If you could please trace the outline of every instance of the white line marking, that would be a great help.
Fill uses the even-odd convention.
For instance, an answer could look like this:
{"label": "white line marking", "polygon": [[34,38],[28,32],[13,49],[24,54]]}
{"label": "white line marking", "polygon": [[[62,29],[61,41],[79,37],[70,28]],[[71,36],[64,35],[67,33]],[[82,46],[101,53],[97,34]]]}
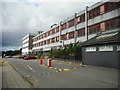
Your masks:
{"label": "white line marking", "polygon": [[28,65],[27,64],[28,68],[32,71],[35,72],[35,70],[31,67]]}

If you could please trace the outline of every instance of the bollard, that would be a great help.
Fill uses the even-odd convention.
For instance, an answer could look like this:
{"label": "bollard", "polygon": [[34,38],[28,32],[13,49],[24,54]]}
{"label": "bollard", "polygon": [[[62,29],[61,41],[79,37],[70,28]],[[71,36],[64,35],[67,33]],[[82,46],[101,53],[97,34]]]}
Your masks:
{"label": "bollard", "polygon": [[43,59],[40,59],[40,63],[42,66],[43,62]]}
{"label": "bollard", "polygon": [[48,67],[51,67],[52,65],[52,60],[50,59],[49,58],[47,63]]}

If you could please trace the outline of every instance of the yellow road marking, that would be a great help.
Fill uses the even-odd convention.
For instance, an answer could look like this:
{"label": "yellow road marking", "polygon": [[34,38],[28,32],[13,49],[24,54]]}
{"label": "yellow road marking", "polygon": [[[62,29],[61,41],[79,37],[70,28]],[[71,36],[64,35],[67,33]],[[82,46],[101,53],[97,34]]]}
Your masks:
{"label": "yellow road marking", "polygon": [[54,68],[55,70],[59,68]]}
{"label": "yellow road marking", "polygon": [[79,69],[76,67],[72,68],[75,69]]}
{"label": "yellow road marking", "polygon": [[58,69],[60,71],[64,71],[62,69]]}
{"label": "yellow road marking", "polygon": [[67,71],[72,69],[64,69],[64,71]]}
{"label": "yellow road marking", "polygon": [[50,67],[48,68],[52,68],[54,67]]}

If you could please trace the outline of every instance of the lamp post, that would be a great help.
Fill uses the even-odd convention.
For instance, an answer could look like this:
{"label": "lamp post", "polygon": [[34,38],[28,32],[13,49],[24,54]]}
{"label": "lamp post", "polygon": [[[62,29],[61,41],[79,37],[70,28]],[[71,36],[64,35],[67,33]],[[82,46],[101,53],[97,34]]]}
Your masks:
{"label": "lamp post", "polygon": [[54,24],[49,27],[52,28],[58,24]]}
{"label": "lamp post", "polygon": [[76,27],[77,22],[76,24],[76,19],[77,13],[75,13],[74,18],[74,24],[75,28],[74,33],[74,43],[76,43],[76,39],[77,39],[76,35],[77,25]]}

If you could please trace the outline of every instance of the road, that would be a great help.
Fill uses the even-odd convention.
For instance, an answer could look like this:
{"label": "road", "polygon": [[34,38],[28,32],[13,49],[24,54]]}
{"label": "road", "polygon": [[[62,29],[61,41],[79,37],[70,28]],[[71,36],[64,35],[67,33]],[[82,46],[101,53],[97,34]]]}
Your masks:
{"label": "road", "polygon": [[[63,62],[61,62],[53,61],[53,67],[55,68],[48,68],[46,65],[47,62],[45,61],[44,65],[39,65],[39,60],[28,60],[18,59],[10,58],[5,60],[7,61],[5,62],[9,62],[12,67],[16,70],[23,76],[25,77],[28,82],[36,88],[117,88],[118,86],[118,70],[113,68],[108,68],[93,66],[87,65],[89,66],[83,67],[82,67],[78,64],[67,64]],[[78,68],[75,68],[76,67]],[[65,71],[62,71],[63,70]]]}

